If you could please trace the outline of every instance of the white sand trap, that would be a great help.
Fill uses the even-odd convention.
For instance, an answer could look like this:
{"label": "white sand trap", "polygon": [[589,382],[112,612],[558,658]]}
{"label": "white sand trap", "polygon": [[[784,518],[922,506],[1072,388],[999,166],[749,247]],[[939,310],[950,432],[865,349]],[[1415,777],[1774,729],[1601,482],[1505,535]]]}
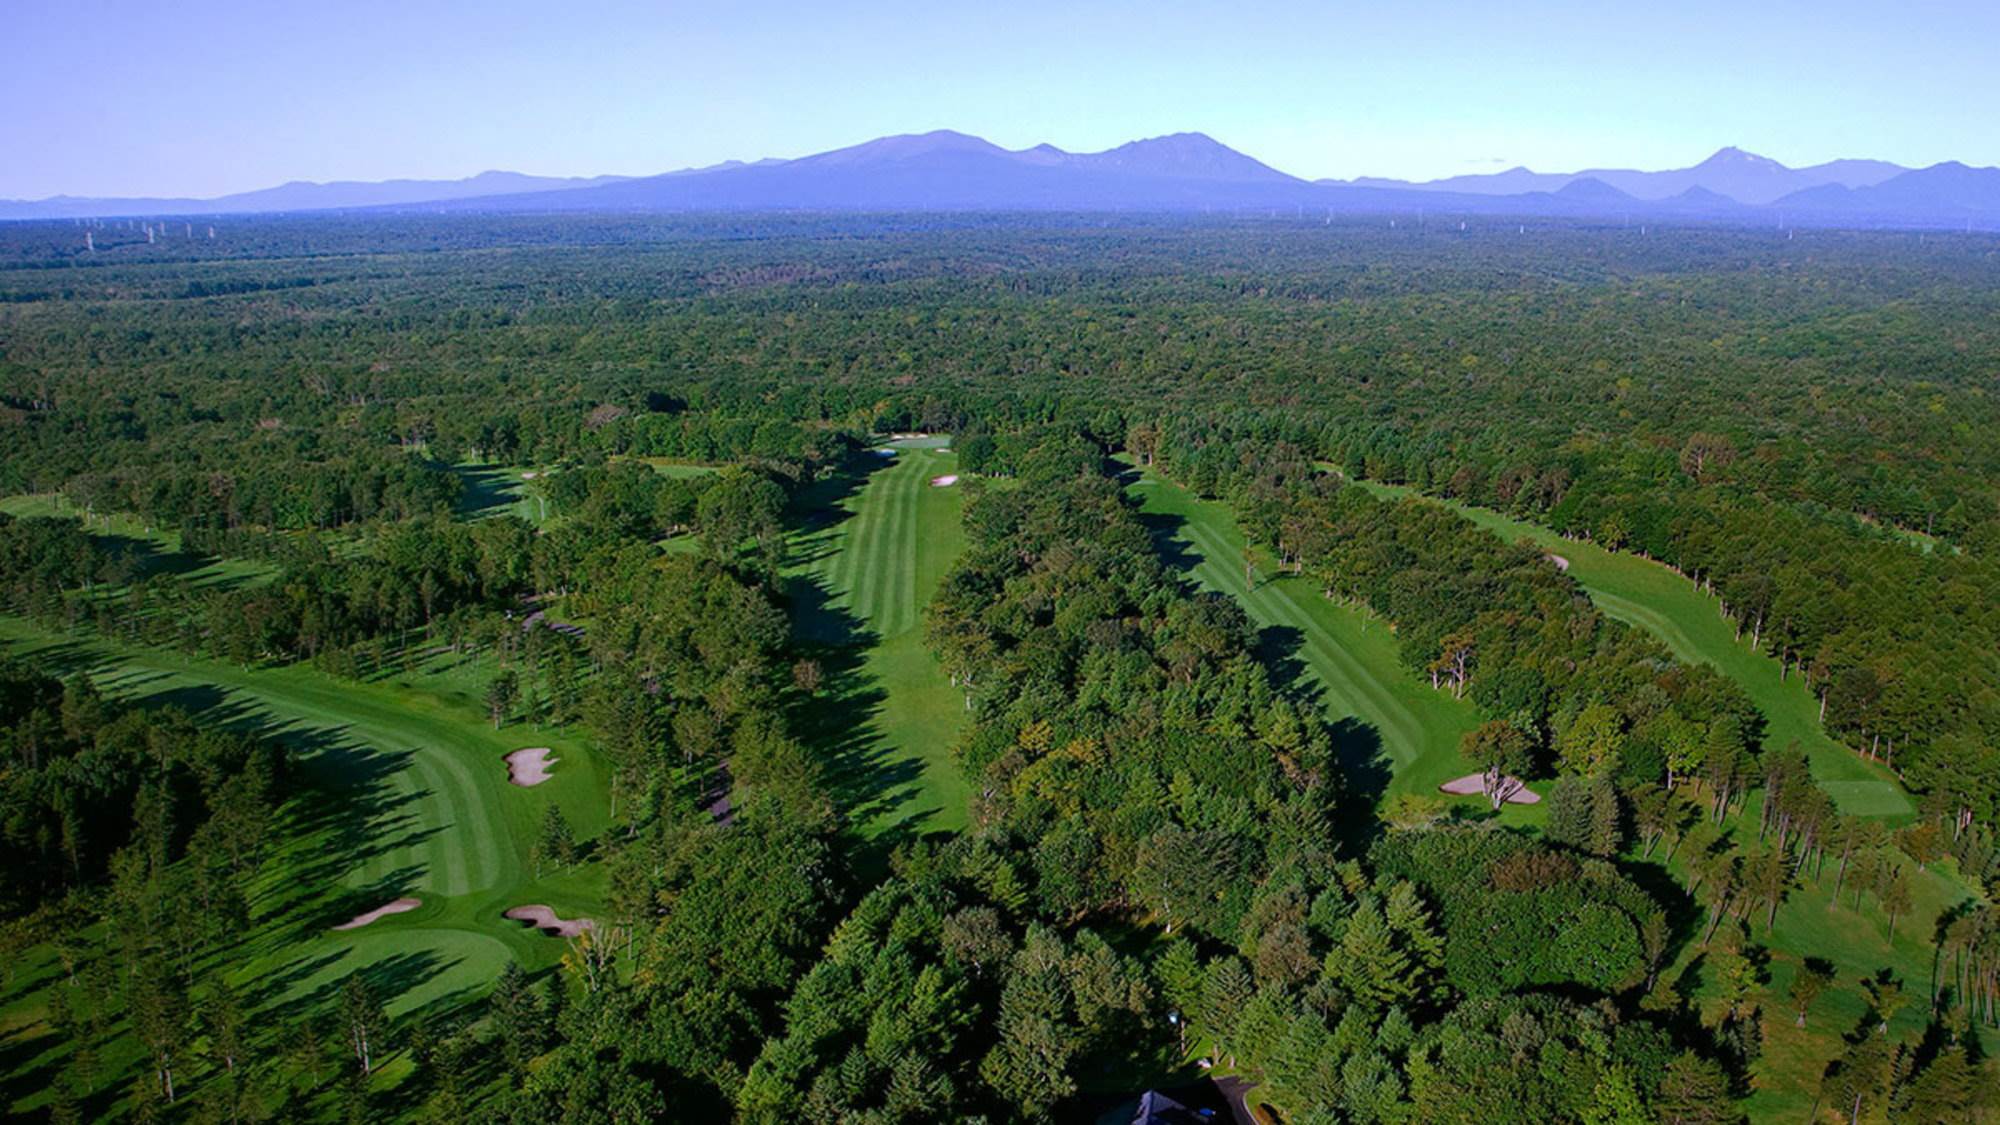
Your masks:
{"label": "white sand trap", "polygon": [[559,917],[551,907],[541,904],[532,904],[511,908],[504,912],[504,918],[527,923],[548,935],[566,938],[575,937],[596,928],[594,920],[587,918],[565,920]]}
{"label": "white sand trap", "polygon": [[535,479],[540,475],[534,471],[526,471],[521,474],[521,479],[526,480],[531,480]]}
{"label": "white sand trap", "polygon": [[1544,556],[1557,567],[1559,571],[1565,572],[1569,569],[1570,561],[1565,557],[1553,554],[1549,554]]}
{"label": "white sand trap", "polygon": [[413,897],[401,897],[375,909],[359,914],[347,922],[331,927],[338,931],[354,930],[368,925],[384,917],[413,910],[421,906],[421,900]]}
{"label": "white sand trap", "polygon": [[[1501,791],[1505,796],[1505,803],[1529,805],[1539,803],[1542,798],[1530,789],[1518,778],[1507,776],[1501,780]],[[1484,775],[1476,773],[1446,782],[1439,787],[1442,792],[1454,795],[1485,796]]]}
{"label": "white sand trap", "polygon": [[549,767],[559,760],[552,757],[550,748],[537,747],[518,750],[505,755],[504,759],[508,766],[511,784],[526,787],[537,785],[549,779],[550,775]]}
{"label": "white sand trap", "polygon": [[934,487],[948,487],[957,483],[960,478],[955,474],[948,474],[932,478],[930,484]]}

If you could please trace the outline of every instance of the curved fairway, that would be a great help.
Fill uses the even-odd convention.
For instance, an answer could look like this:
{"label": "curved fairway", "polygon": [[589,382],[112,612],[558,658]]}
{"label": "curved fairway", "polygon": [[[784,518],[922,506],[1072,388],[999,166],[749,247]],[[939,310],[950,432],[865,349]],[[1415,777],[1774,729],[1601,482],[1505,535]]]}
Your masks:
{"label": "curved fairway", "polygon": [[[1458,751],[1462,735],[1478,724],[1471,705],[1432,690],[1402,669],[1393,635],[1384,623],[1328,600],[1304,580],[1293,578],[1260,579],[1252,586],[1244,580],[1244,542],[1227,505],[1200,500],[1179,486],[1149,473],[1132,487],[1146,514],[1173,520],[1172,534],[1189,558],[1189,572],[1202,586],[1232,596],[1260,627],[1288,632],[1297,645],[1294,654],[1320,688],[1329,720],[1354,719],[1371,727],[1393,772],[1387,793],[1419,792],[1435,796],[1439,783],[1472,771]],[[1522,815],[1510,805],[1509,818]]]}
{"label": "curved fairway", "polygon": [[852,490],[837,496],[808,494],[805,526],[794,538],[788,575],[793,596],[795,629],[804,641],[824,647],[829,703],[801,716],[801,730],[832,753],[844,803],[865,833],[872,835],[895,829],[956,830],[966,823],[969,790],[950,751],[966,720],[963,698],[922,642],[922,610],[963,547],[961,487],[933,487],[930,480],[956,472],[956,456],[932,444],[898,442],[894,458],[859,481],[849,478],[833,483]]}
{"label": "curved fairway", "polygon": [[[501,910],[525,902],[546,902],[587,914],[601,898],[601,873],[548,871],[538,881],[529,861],[529,845],[549,803],[561,807],[581,840],[596,835],[608,821],[595,759],[587,748],[555,731],[514,728],[498,731],[465,708],[404,687],[338,680],[306,666],[252,669],[104,640],[57,636],[19,619],[0,618],[0,650],[54,673],[86,672],[108,695],[144,705],[175,705],[210,723],[288,743],[310,799],[288,804],[276,853],[250,890],[252,927],[229,955],[241,981],[262,1007],[329,1004],[343,978],[358,969],[373,978],[394,1012],[477,997],[510,959],[534,968],[553,964],[563,947],[500,917]],[[510,785],[502,756],[526,742],[554,747],[561,762],[549,782],[531,789]],[[330,926],[407,893],[423,905],[352,931],[334,933]]]}
{"label": "curved fairway", "polygon": [[1914,814],[1914,806],[1886,769],[1862,758],[1830,737],[1818,720],[1818,703],[1799,676],[1782,676],[1779,663],[1737,638],[1734,625],[1722,616],[1720,600],[1665,565],[1630,553],[1615,553],[1591,542],[1566,539],[1554,531],[1486,509],[1421,496],[1407,487],[1357,482],[1371,493],[1390,498],[1416,497],[1445,506],[1508,541],[1526,540],[1569,561],[1568,571],[1607,615],[1649,632],[1685,663],[1708,663],[1743,687],[1766,718],[1765,744],[1781,747],[1797,741],[1810,757],[1814,776],[1845,813],[1896,818]]}

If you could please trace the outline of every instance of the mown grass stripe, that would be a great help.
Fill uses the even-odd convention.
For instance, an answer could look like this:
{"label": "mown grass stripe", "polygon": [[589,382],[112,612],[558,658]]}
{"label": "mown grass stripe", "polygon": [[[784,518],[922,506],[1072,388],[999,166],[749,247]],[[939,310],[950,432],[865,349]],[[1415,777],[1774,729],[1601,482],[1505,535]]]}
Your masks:
{"label": "mown grass stripe", "polygon": [[923,492],[930,487],[926,478],[927,468],[922,462],[913,462],[913,469],[898,505],[900,535],[896,545],[898,549],[892,617],[885,624],[885,635],[901,635],[914,625],[916,609],[918,533],[921,520],[919,508]]}
{"label": "mown grass stripe", "polygon": [[1401,766],[1412,763],[1424,752],[1417,719],[1388,693],[1360,662],[1324,632],[1316,621],[1274,579],[1252,591],[1241,578],[1240,564],[1231,566],[1222,561],[1242,554],[1197,512],[1183,526],[1194,540],[1193,545],[1203,556],[1206,581],[1241,600],[1263,624],[1297,628],[1304,641],[1309,665],[1317,675],[1329,701],[1347,714],[1375,725],[1393,759]]}
{"label": "mown grass stripe", "polygon": [[[1567,572],[1607,615],[1649,633],[1684,663],[1707,663],[1742,687],[1766,718],[1765,745],[1779,747],[1796,742],[1809,754],[1814,774],[1844,812],[1900,818],[1914,815],[1914,805],[1883,766],[1868,761],[1833,738],[1820,723],[1817,700],[1797,675],[1784,675],[1777,659],[1752,649],[1721,614],[1718,598],[1662,563],[1627,552],[1612,552],[1593,542],[1565,539],[1553,530],[1484,508],[1422,496],[1407,487],[1355,482],[1374,495],[1439,504],[1509,542],[1526,540],[1569,561]],[[1827,783],[1862,783],[1837,789]]]}

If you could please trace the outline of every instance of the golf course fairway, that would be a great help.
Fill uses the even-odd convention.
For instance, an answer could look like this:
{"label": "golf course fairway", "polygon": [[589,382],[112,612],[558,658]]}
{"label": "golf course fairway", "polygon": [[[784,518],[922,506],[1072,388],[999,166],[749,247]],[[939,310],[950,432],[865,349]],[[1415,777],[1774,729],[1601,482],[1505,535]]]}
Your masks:
{"label": "golf course fairway", "polygon": [[941,438],[896,441],[871,470],[826,481],[804,495],[788,571],[796,633],[827,669],[821,696],[799,719],[801,732],[832,756],[837,789],[856,826],[871,836],[891,830],[952,831],[964,827],[969,790],[950,751],[967,718],[962,692],[953,687],[922,639],[922,611],[962,548],[963,486],[932,482],[956,476],[956,460]]}
{"label": "golf course fairway", "polygon": [[[1156,474],[1146,473],[1130,486],[1144,513],[1159,522],[1173,538],[1197,583],[1233,597],[1261,628],[1289,631],[1297,643],[1295,655],[1319,688],[1328,721],[1355,720],[1373,732],[1338,727],[1356,739],[1379,738],[1379,751],[1392,773],[1384,793],[1415,792],[1436,795],[1439,784],[1472,771],[1458,750],[1462,736],[1478,724],[1472,705],[1433,690],[1405,672],[1398,661],[1396,642],[1387,624],[1325,598],[1308,580],[1260,575],[1246,583],[1243,539],[1227,504],[1203,500]],[[1511,820],[1532,815],[1511,805],[1504,815]]]}
{"label": "golf course fairway", "polygon": [[1362,482],[1357,484],[1384,499],[1416,498],[1441,504],[1508,541],[1526,540],[1568,562],[1567,571],[1606,614],[1652,634],[1683,662],[1710,664],[1742,687],[1766,718],[1765,744],[1776,748],[1797,742],[1809,756],[1815,779],[1845,813],[1900,819],[1914,814],[1914,806],[1886,769],[1861,757],[1829,737],[1818,719],[1818,703],[1800,676],[1782,676],[1779,662],[1753,650],[1721,613],[1719,599],[1661,563],[1629,553],[1613,552],[1588,541],[1568,539],[1551,530],[1486,509],[1423,496],[1408,487]]}
{"label": "golf course fairway", "polygon": [[[300,782],[281,815],[272,855],[248,891],[250,926],[229,956],[235,979],[272,1020],[332,1005],[344,977],[364,971],[395,1015],[437,1003],[446,1008],[483,996],[509,959],[538,970],[558,961],[564,944],[500,917],[511,906],[538,901],[586,916],[600,906],[602,876],[549,869],[537,880],[529,859],[530,844],[549,804],[559,805],[582,841],[595,836],[606,824],[603,788],[592,753],[557,730],[512,727],[497,731],[477,713],[407,688],[337,679],[305,665],[255,669],[101,639],[58,636],[18,618],[0,617],[0,653],[53,675],[87,674],[108,697],[143,706],[176,706],[216,725],[288,744]],[[531,789],[509,784],[503,755],[524,745],[549,746],[559,761],[549,782]],[[403,896],[419,899],[422,905],[343,932],[332,927]],[[22,1009],[5,1013],[10,1026],[36,1015]],[[33,1003],[37,990],[29,981],[18,1003]]]}

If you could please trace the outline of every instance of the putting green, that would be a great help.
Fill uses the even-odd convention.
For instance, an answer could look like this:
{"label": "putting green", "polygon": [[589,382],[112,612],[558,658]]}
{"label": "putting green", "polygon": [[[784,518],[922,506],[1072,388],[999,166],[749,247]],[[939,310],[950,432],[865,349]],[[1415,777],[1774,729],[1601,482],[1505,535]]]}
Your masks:
{"label": "putting green", "polygon": [[[1395,638],[1385,623],[1325,598],[1310,582],[1297,578],[1260,576],[1246,583],[1243,539],[1227,504],[1201,500],[1166,479],[1148,473],[1131,488],[1146,514],[1171,521],[1171,535],[1191,562],[1190,573],[1203,586],[1232,596],[1261,627],[1293,633],[1294,655],[1318,685],[1329,721],[1354,719],[1371,728],[1393,773],[1386,793],[1418,792],[1435,795],[1440,783],[1474,771],[1458,751],[1462,735],[1478,724],[1472,705],[1431,689],[1401,669]],[[1518,806],[1509,806],[1507,817],[1525,816]],[[1352,732],[1365,741],[1366,732]]]}
{"label": "putting green", "polygon": [[[1547,552],[1568,560],[1568,571],[1606,614],[1653,634],[1682,662],[1709,664],[1742,686],[1766,718],[1765,745],[1780,748],[1796,741],[1809,755],[1814,775],[1845,813],[1892,818],[1914,816],[1914,807],[1887,769],[1864,759],[1829,737],[1818,719],[1818,703],[1799,675],[1782,676],[1779,662],[1752,649],[1747,638],[1737,639],[1735,626],[1721,615],[1720,601],[1665,565],[1628,553],[1611,552],[1593,543],[1566,539],[1551,530],[1489,510],[1427,497],[1418,498],[1445,506],[1510,542],[1526,539]],[[1408,487],[1356,482],[1376,495],[1392,498],[1420,496]]]}
{"label": "putting green", "polygon": [[822,698],[800,717],[800,731],[833,754],[837,788],[862,831],[874,836],[893,828],[955,830],[965,825],[969,790],[950,751],[967,718],[964,701],[922,641],[922,610],[963,548],[962,487],[932,485],[933,479],[956,474],[956,460],[938,438],[902,442],[861,480],[851,476],[824,483],[800,500],[804,525],[794,537],[787,573],[794,603],[795,631],[817,649],[829,674]]}

